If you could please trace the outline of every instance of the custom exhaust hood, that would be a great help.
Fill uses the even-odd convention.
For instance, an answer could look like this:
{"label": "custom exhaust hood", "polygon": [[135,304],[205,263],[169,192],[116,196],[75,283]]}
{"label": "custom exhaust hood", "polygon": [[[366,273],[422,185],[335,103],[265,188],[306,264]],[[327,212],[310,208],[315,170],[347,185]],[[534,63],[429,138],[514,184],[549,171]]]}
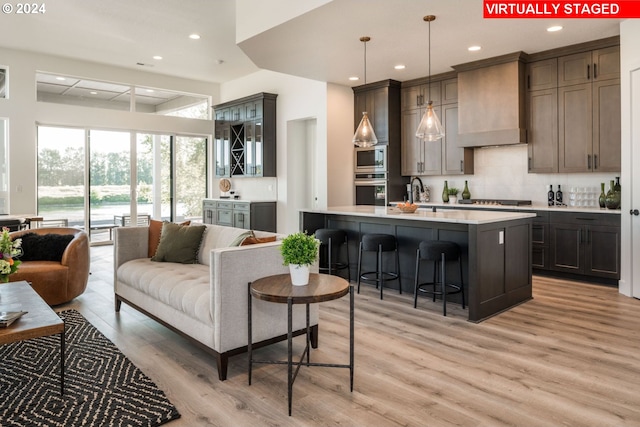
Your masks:
{"label": "custom exhaust hood", "polygon": [[526,142],[526,108],[525,65],[528,55],[522,51],[498,57],[459,65],[453,67],[458,73],[458,108],[459,130],[459,145],[463,147],[480,147],[521,144]]}

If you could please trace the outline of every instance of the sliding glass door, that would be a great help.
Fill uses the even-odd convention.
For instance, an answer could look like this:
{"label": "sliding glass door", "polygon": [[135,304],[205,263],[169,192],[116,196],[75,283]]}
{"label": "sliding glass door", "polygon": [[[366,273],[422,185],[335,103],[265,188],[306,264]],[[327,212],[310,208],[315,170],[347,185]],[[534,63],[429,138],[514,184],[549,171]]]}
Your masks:
{"label": "sliding glass door", "polygon": [[206,179],[202,179],[207,175],[206,149],[207,139],[203,137],[191,137],[177,136],[175,142],[175,169],[175,219],[178,221],[188,220],[197,221],[202,221],[202,199],[206,198],[207,192]]}
{"label": "sliding glass door", "polygon": [[85,143],[86,139],[85,130],[65,128],[38,126],[38,213],[45,218],[44,225],[57,226],[70,226],[85,227],[85,196],[87,192],[85,185]]}
{"label": "sliding glass door", "polygon": [[112,230],[115,225],[122,225],[122,221],[130,215],[131,209],[131,198],[130,133],[126,132],[95,130],[89,130],[89,137],[89,193],[90,197],[89,210],[89,234],[91,243],[108,242],[112,240]]}
{"label": "sliding glass door", "polygon": [[92,244],[112,243],[114,227],[149,223],[150,218],[172,221],[202,221],[202,200],[207,194],[207,138],[130,132],[63,128],[38,126],[38,213],[45,218],[44,225],[76,226],[87,229]]}

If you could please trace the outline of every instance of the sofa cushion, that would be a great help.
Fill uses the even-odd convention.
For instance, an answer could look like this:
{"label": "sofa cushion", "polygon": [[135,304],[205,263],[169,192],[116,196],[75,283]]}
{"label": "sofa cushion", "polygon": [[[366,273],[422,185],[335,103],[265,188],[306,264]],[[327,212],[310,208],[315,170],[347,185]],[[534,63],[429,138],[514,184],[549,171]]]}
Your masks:
{"label": "sofa cushion", "polygon": [[[160,241],[162,228],[164,221],[155,220],[151,219],[150,221],[148,235],[148,257],[150,258],[154,256],[156,252]],[[190,221],[185,221],[179,224],[182,225],[190,225]]]}
{"label": "sofa cushion", "polygon": [[152,261],[163,262],[170,262],[188,264],[197,263],[198,250],[201,244],[203,233],[206,227],[202,226],[188,226],[165,222],[162,226],[160,241],[155,254],[151,259]]}
{"label": "sofa cushion", "polygon": [[55,261],[60,262],[66,248],[74,237],[73,235],[55,234],[46,234],[26,233],[21,236],[22,242],[22,249],[23,253],[20,258],[21,261]]}
{"label": "sofa cushion", "polygon": [[206,228],[198,254],[198,263],[206,265],[210,265],[210,253],[212,249],[239,246],[245,238],[251,235],[251,231],[249,230],[232,227],[222,226],[218,225],[206,224]]}
{"label": "sofa cushion", "polygon": [[147,258],[140,258],[125,263],[118,268],[117,273],[118,281],[148,295],[149,297],[184,313],[191,317],[209,325],[212,323],[210,308],[211,301],[210,290],[210,280],[209,267],[202,265],[167,263],[156,263]]}

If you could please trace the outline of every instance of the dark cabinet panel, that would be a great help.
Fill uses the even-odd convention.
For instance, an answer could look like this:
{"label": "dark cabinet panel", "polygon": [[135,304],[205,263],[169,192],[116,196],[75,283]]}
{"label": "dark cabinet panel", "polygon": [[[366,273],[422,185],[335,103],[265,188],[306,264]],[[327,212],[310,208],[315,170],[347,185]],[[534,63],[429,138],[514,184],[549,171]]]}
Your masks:
{"label": "dark cabinet panel", "polygon": [[529,109],[528,114],[528,171],[538,173],[552,173],[558,171],[558,92],[557,88],[547,89],[528,92]]}
{"label": "dark cabinet panel", "polygon": [[254,230],[276,232],[277,224],[277,211],[276,202],[254,202],[203,200],[203,222],[206,224],[214,224]]}
{"label": "dark cabinet panel", "polygon": [[214,144],[215,166],[215,177],[242,177],[246,176],[259,177],[276,177],[276,94],[260,93],[255,95],[215,106],[216,115]]}
{"label": "dark cabinet panel", "polygon": [[591,277],[597,277],[616,280],[620,278],[620,216],[615,214],[551,213],[550,218],[550,270],[581,275]]}

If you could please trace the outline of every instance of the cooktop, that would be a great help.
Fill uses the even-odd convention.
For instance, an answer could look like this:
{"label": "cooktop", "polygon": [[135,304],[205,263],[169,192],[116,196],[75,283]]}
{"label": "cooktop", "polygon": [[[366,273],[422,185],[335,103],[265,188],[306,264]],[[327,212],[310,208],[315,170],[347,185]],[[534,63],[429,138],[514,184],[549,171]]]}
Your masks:
{"label": "cooktop", "polygon": [[531,205],[532,204],[531,200],[502,199],[459,199],[457,203],[464,204],[492,205],[517,206]]}

